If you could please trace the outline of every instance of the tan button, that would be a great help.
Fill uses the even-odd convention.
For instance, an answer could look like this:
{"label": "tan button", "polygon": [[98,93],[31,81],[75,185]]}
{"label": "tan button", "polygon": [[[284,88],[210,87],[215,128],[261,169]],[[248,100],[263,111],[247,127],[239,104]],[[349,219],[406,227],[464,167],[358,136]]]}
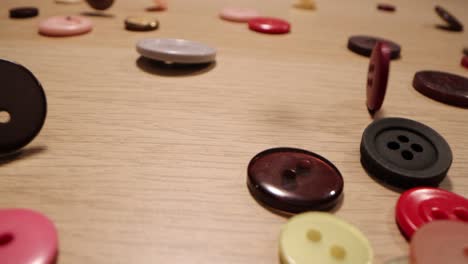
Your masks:
{"label": "tan button", "polygon": [[81,0],[55,0],[56,3],[61,4],[75,4],[80,3],[83,1]]}
{"label": "tan button", "polygon": [[147,31],[154,30],[158,28],[159,24],[158,20],[153,18],[140,16],[133,16],[131,17],[127,17],[125,21],[125,26],[127,30],[136,31]]}
{"label": "tan button", "polygon": [[315,0],[298,0],[294,5],[294,7],[302,9],[309,9],[311,10],[316,9],[316,5],[314,1]]}

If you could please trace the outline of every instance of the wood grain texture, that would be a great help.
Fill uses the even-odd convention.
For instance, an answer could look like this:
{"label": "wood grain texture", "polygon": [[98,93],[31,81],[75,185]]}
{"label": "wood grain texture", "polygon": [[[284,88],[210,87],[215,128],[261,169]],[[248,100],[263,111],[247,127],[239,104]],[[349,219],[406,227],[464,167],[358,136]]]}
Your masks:
{"label": "wood grain texture", "polygon": [[[467,33],[454,33],[438,30],[433,26],[441,22],[433,10],[434,2],[422,0],[395,0],[397,13],[377,12],[376,1],[317,0],[318,10],[311,12],[291,8],[291,2],[277,0],[240,1],[244,5],[253,5],[265,13],[285,18],[292,23],[292,34],[279,36],[264,35],[249,31],[245,25],[221,21],[216,15],[220,7],[239,1],[189,0],[172,0],[167,12],[151,13],[160,19],[160,30],[152,32],[131,32],[124,30],[124,18],[129,15],[144,14],[151,1],[138,0],[118,1],[105,13],[114,14],[113,18],[91,17],[96,26],[90,34],[67,38],[49,38],[36,34],[39,20],[53,15],[74,14],[91,10],[86,4],[59,5],[50,0],[0,0],[0,58],[18,62],[31,70],[42,83],[47,95],[49,111],[42,133],[16,159],[0,163],[0,208],[23,207],[39,210],[49,216],[58,227],[60,238],[60,263],[74,264],[131,263],[278,263],[277,242],[280,229],[287,219],[269,212],[256,203],[246,189],[246,167],[252,156],[266,148],[286,146],[303,148],[324,155],[339,168],[345,179],[345,200],[335,214],[361,228],[374,247],[376,264],[407,253],[407,243],[397,230],[393,213],[398,193],[387,189],[369,178],[359,163],[359,147],[362,131],[372,121],[365,107],[365,88],[368,59],[346,50],[347,37],[354,34],[369,34],[388,38],[402,45],[402,59],[392,62],[387,97],[380,115],[411,118],[431,126],[447,139],[454,153],[454,163],[441,187],[468,196],[468,110],[449,106],[428,99],[413,89],[411,83],[417,70],[441,70],[467,76],[468,71],[459,65],[462,47],[468,45]],[[205,42],[219,49],[215,67],[177,74],[171,71],[145,67],[135,49],[135,41],[147,37],[177,37]],[[8,8],[34,4],[40,8],[40,17],[23,20],[8,19]],[[468,26],[467,0],[449,0],[442,4]]]}

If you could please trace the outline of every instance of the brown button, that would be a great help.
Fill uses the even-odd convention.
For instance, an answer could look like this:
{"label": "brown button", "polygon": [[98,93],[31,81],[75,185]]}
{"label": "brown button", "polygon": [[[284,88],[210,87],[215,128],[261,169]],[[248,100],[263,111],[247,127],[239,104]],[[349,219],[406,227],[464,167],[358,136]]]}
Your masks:
{"label": "brown button", "polygon": [[339,171],[331,162],[320,156],[314,153],[304,150],[292,148],[274,148],[262,152],[256,155],[250,162],[248,166],[248,177],[247,182],[248,188],[255,199],[271,209],[288,213],[296,213],[313,210],[325,210],[330,209],[337,204],[341,195],[343,188],[343,179]]}
{"label": "brown button", "polygon": [[158,20],[153,18],[147,17],[138,17],[135,16],[131,17],[127,17],[125,21],[125,26],[127,30],[136,31],[149,31],[154,30],[158,28],[159,24]]}
{"label": "brown button", "polygon": [[93,8],[97,10],[104,10],[109,8],[113,5],[114,1],[115,0],[86,0],[87,3]]}
{"label": "brown button", "polygon": [[448,104],[461,107],[468,107],[468,79],[464,77],[448,73],[435,71],[420,71],[415,74],[413,82],[413,87],[418,91],[428,97],[435,100]]}

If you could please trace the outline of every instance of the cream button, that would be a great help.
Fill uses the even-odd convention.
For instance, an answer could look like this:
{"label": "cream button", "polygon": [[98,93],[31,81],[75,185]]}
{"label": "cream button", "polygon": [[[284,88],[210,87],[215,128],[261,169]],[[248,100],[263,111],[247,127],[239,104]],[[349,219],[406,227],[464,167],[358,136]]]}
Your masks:
{"label": "cream button", "polygon": [[283,227],[281,232],[279,245],[281,264],[309,264],[313,263],[328,264],[334,264],[338,263],[345,264],[368,264],[372,263],[373,253],[370,245],[367,239],[357,228],[335,216],[331,214],[319,212],[307,212],[292,217]]}
{"label": "cream button", "polygon": [[227,7],[221,10],[219,15],[222,19],[235,22],[246,22],[249,20],[259,16],[259,14],[256,10],[248,8],[243,8]]}
{"label": "cream button", "polygon": [[88,32],[92,30],[92,22],[87,18],[79,16],[55,16],[47,19],[39,23],[39,33],[43,35],[50,36],[71,36],[83,34]]}
{"label": "cream button", "polygon": [[200,63],[206,63],[214,61],[216,56],[216,50],[213,48],[205,44],[193,41],[180,39],[150,38],[139,41],[136,46],[137,52],[144,57],[155,60],[173,63],[195,64]]}

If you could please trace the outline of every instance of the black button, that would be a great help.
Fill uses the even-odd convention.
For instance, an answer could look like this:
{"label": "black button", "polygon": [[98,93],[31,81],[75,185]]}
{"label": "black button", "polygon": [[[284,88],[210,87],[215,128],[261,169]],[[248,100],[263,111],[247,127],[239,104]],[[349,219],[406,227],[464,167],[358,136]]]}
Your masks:
{"label": "black button", "polygon": [[390,55],[391,59],[396,59],[400,57],[401,50],[401,46],[396,43],[386,39],[369,36],[362,36],[358,35],[356,36],[351,36],[348,40],[348,49],[360,55],[370,57],[373,49],[377,42],[383,42],[389,46],[390,50]]}
{"label": "black button", "polygon": [[370,175],[384,182],[396,187],[404,189],[417,186],[436,186],[445,178],[446,174],[452,163],[452,153],[448,144],[442,136],[428,126],[412,120],[400,118],[384,118],[371,123],[365,130],[363,134],[360,148],[361,156],[361,163]]}
{"label": "black button", "polygon": [[39,13],[39,12],[38,8],[32,7],[20,7],[16,8],[10,9],[9,14],[10,14],[10,18],[29,18],[37,16]]}
{"label": "black button", "polygon": [[40,131],[44,123],[47,110],[46,98],[42,87],[39,82],[31,72],[23,66],[7,61],[0,59],[0,82],[1,86],[0,93],[0,154],[13,152],[23,147],[33,140]]}

